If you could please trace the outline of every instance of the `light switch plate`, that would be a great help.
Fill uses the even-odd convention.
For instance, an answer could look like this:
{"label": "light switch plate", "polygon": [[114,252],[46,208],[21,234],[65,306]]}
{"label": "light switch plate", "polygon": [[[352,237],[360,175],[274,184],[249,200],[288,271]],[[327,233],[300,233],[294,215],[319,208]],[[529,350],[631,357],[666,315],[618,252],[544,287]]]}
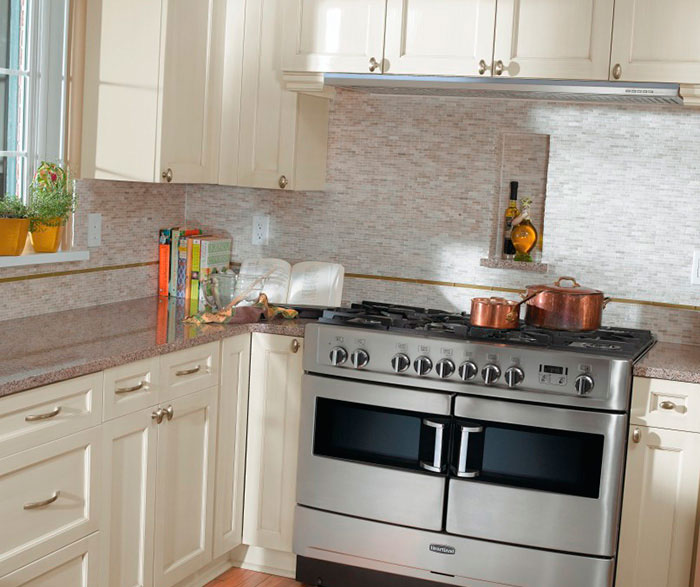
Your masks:
{"label": "light switch plate", "polygon": [[700,250],[695,250],[693,256],[692,269],[691,280],[691,284],[700,286]]}
{"label": "light switch plate", "polygon": [[269,215],[257,215],[253,217],[252,244],[257,245],[263,245],[268,243],[269,237]]}
{"label": "light switch plate", "polygon": [[101,239],[102,221],[101,214],[95,213],[88,214],[87,247],[97,247],[101,245]]}

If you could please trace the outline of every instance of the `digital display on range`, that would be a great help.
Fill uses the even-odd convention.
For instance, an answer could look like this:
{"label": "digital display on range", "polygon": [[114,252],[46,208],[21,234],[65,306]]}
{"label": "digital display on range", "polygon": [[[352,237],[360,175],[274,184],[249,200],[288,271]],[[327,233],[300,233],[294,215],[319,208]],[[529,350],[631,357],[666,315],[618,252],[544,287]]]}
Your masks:
{"label": "digital display on range", "polygon": [[561,375],[565,374],[567,370],[564,368],[559,366],[545,365],[540,365],[540,371],[546,373]]}

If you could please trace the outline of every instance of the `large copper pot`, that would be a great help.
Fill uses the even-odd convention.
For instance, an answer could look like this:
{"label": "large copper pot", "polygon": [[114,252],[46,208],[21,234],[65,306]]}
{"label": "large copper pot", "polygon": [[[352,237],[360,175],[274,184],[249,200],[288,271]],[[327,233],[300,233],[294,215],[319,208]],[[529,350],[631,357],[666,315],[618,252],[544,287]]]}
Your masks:
{"label": "large copper pot", "polygon": [[[527,303],[525,321],[528,325],[547,329],[573,331],[590,331],[599,329],[602,321],[602,313],[610,298],[605,298],[602,291],[583,287],[572,277],[561,277],[552,285],[539,285],[527,286],[527,296],[533,296]],[[572,285],[566,286],[561,284],[565,281],[569,281]]]}

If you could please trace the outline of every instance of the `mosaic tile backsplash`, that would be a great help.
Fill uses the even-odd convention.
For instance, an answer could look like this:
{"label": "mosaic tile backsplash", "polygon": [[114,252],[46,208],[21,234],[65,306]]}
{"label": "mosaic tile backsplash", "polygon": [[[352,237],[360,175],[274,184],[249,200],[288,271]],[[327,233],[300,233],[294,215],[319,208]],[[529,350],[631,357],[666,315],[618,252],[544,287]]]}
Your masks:
{"label": "mosaic tile backsplash", "polygon": [[[700,306],[700,287],[690,285],[692,251],[700,247],[700,111],[690,109],[642,106],[594,105],[475,99],[375,96],[339,91],[332,105],[329,142],[328,184],[325,192],[287,192],[195,185],[185,186],[79,181],[80,206],[76,222],[76,246],[85,249],[87,212],[103,213],[103,245],[84,263],[0,270],[0,277],[155,261],[157,229],[185,221],[234,236],[234,258],[273,256],[295,261],[311,259],[343,263],[347,272],[517,288],[569,274],[613,297]],[[3,302],[0,319],[143,297],[156,291],[155,266],[0,284]],[[510,180],[521,180],[520,196],[534,197],[537,222],[545,226],[542,260],[550,266],[547,275],[481,267],[479,261],[490,254]],[[468,309],[470,298],[485,291],[360,279],[345,279],[345,301],[368,298],[455,309]],[[605,323],[651,328],[665,341],[700,343],[700,313],[613,302],[605,312]],[[252,216],[259,213],[270,214],[270,243],[264,246],[251,245]],[[541,220],[541,192],[546,183],[546,210]]]}

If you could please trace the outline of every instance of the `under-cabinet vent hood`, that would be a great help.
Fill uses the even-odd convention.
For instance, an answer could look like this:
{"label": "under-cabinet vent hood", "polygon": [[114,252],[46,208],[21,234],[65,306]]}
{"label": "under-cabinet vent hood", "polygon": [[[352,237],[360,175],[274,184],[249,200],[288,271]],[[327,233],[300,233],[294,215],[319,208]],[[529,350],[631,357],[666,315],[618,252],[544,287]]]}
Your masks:
{"label": "under-cabinet vent hood", "polygon": [[324,74],[324,84],[373,94],[474,97],[560,101],[661,104],[684,104],[679,85],[675,84],[542,80],[503,79],[463,77],[397,75],[337,74]]}

